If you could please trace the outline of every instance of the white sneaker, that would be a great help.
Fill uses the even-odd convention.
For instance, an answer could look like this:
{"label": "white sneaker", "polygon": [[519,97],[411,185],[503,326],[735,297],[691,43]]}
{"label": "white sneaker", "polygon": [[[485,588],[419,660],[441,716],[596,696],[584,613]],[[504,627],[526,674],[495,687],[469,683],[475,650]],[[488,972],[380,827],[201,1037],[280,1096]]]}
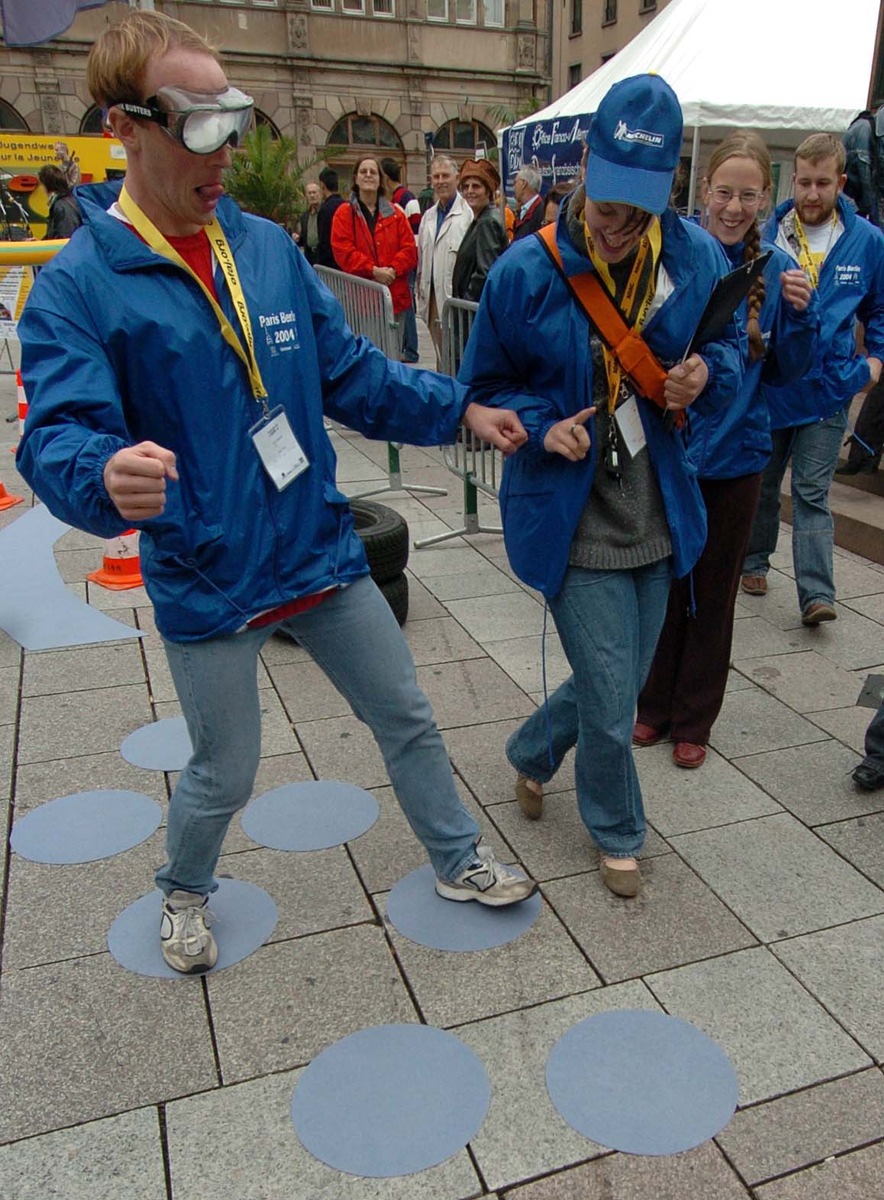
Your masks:
{"label": "white sneaker", "polygon": [[476,858],[453,881],[436,880],[435,890],[441,897],[459,902],[473,900],[488,906],[503,907],[521,902],[535,894],[538,889],[537,882],[511,871],[498,862],[490,848],[480,842],[476,847]]}
{"label": "white sneaker", "polygon": [[217,945],[209,928],[212,922],[212,915],[208,908],[208,896],[177,890],[163,900],[160,936],[163,958],[169,966],[180,973],[189,974],[206,972],[215,965],[218,955]]}

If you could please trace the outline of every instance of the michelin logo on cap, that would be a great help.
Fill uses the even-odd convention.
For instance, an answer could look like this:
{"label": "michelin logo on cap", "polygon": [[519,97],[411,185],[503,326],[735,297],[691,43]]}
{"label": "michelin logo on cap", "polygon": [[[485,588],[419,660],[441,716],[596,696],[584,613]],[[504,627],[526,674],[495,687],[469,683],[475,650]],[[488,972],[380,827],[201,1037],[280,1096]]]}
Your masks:
{"label": "michelin logo on cap", "polygon": [[651,147],[663,147],[665,139],[664,135],[640,129],[630,130],[624,121],[620,120],[615,129],[613,136],[615,140],[642,143]]}

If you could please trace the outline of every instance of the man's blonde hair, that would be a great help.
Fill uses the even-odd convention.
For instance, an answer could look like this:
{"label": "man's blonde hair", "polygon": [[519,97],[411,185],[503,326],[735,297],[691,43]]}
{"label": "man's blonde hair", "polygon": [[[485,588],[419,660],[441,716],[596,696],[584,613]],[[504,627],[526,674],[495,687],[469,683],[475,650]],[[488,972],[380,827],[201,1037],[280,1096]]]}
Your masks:
{"label": "man's blonde hair", "polygon": [[836,162],[836,171],[839,176],[844,173],[846,162],[846,150],[841,140],[830,133],[815,133],[804,139],[795,151],[795,165],[800,160],[814,164],[826,158],[833,157]]}
{"label": "man's blonde hair", "polygon": [[136,103],[143,102],[142,88],[148,63],[172,50],[181,48],[207,54],[220,64],[221,60],[218,51],[186,24],[155,11],[135,10],[125,16],[122,21],[107,28],[94,44],[87,62],[87,86],[97,105],[105,110],[115,103],[125,102]]}

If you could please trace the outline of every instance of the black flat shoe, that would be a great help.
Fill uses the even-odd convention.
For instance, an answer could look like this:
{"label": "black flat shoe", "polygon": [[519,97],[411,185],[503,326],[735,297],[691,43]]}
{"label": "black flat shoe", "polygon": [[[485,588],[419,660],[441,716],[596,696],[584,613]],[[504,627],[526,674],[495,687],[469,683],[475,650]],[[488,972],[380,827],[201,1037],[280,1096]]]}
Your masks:
{"label": "black flat shoe", "polygon": [[835,475],[850,476],[861,474],[873,474],[877,471],[879,459],[873,456],[868,456],[861,459],[849,459],[835,470]]}
{"label": "black flat shoe", "polygon": [[852,777],[855,783],[864,790],[869,791],[874,791],[884,787],[884,773],[881,773],[874,768],[865,763],[860,763],[853,772]]}

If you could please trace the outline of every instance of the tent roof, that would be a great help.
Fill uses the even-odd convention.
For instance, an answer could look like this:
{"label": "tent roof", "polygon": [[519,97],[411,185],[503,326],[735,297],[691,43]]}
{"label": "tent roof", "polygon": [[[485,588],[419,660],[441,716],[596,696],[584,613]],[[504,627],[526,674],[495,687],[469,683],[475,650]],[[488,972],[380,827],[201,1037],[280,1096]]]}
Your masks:
{"label": "tent roof", "polygon": [[681,102],[685,125],[842,131],[866,105],[879,11],[878,0],[742,0],[674,0],[610,61],[552,104],[516,123],[515,128],[562,116],[591,115],[613,82],[644,72],[658,72],[673,88]]}

